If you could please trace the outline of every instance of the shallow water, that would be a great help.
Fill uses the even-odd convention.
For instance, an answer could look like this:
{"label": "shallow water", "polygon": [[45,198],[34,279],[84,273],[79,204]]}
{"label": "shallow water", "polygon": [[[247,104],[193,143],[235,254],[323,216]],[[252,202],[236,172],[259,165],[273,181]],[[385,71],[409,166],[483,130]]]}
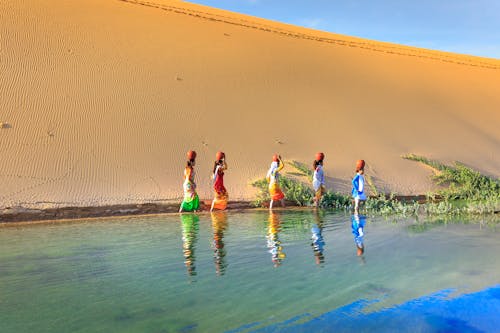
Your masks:
{"label": "shallow water", "polygon": [[0,228],[0,332],[290,332],[371,331],[441,331],[494,332],[500,325],[500,225],[496,223],[453,221],[417,221],[413,219],[355,218],[350,215],[287,209],[270,215],[266,210],[241,213],[191,214],[34,225],[19,225]]}

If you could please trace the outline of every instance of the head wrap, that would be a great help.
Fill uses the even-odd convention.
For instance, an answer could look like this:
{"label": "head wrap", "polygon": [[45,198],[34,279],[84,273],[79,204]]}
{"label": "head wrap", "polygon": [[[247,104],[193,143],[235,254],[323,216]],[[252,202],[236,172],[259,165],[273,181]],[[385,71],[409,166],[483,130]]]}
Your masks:
{"label": "head wrap", "polygon": [[196,159],[196,152],[191,150],[187,152],[187,156],[188,160],[190,160],[191,161]]}
{"label": "head wrap", "polygon": [[365,161],[363,160],[358,160],[356,163],[356,172],[364,169],[365,165]]}
{"label": "head wrap", "polygon": [[220,151],[216,153],[216,160],[218,161],[224,158],[225,157],[225,153]]}

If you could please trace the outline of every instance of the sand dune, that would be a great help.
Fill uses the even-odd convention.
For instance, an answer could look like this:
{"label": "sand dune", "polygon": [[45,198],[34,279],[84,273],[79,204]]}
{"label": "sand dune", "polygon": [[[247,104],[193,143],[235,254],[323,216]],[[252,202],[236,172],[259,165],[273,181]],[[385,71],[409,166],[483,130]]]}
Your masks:
{"label": "sand dune", "polygon": [[136,1],[132,0],[90,0],[82,2],[46,0],[34,1],[21,0],[0,2],[0,122],[6,125],[0,127],[0,206],[52,207],[176,201],[182,197],[182,175],[186,150],[193,149],[198,152],[197,179],[201,198],[211,198],[210,174],[216,150],[226,151],[229,167],[225,181],[232,199],[251,199],[255,193],[248,182],[265,175],[273,152],[280,152],[284,158],[310,163],[316,151],[326,152],[325,168],[331,189],[347,193],[355,159],[364,158],[368,163],[368,171],[380,189],[405,194],[422,194],[433,188],[429,170],[415,163],[401,159],[401,154],[414,153],[447,162],[460,161],[492,176],[500,177],[500,60],[467,56],[390,44],[316,31],[173,0]]}

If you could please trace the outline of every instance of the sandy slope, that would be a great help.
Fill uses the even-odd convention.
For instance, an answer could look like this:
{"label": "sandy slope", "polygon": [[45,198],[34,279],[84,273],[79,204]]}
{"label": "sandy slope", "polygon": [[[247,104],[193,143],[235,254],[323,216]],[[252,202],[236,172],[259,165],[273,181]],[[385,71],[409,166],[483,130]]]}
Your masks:
{"label": "sandy slope", "polygon": [[368,170],[380,188],[404,194],[424,193],[432,187],[428,169],[399,157],[406,153],[416,153],[447,162],[458,160],[496,177],[500,176],[500,60],[479,58],[412,48],[314,31],[172,0],[133,1],[107,0],[66,1],[46,0],[0,1],[0,120],[11,127],[0,129],[0,207],[19,205],[43,207],[56,205],[95,205],[176,200],[180,197],[185,152],[190,148],[198,151],[197,171],[200,195],[205,198],[211,197],[210,173],[215,153],[219,148],[226,152],[229,165],[226,181],[232,199],[247,199],[254,195],[248,181],[264,175],[274,152],[280,152],[286,158],[310,163],[316,151],[321,150],[326,154],[326,171],[331,189],[347,192],[355,159],[364,158],[369,164]]}

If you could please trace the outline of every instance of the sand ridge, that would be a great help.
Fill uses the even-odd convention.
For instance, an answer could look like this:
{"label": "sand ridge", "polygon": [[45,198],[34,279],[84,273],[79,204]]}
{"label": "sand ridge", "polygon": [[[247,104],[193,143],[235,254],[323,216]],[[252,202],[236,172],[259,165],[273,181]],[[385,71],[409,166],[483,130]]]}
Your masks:
{"label": "sand ridge", "polygon": [[278,152],[287,160],[296,160],[309,164],[317,151],[326,152],[325,171],[330,189],[348,193],[355,160],[363,157],[368,163],[367,170],[380,190],[402,194],[422,194],[434,188],[427,168],[401,158],[402,154],[415,153],[446,162],[460,161],[497,178],[500,165],[498,125],[500,121],[500,61],[382,43],[306,29],[177,1],[88,0],[82,3],[43,0],[0,3],[0,73],[0,122],[9,125],[0,129],[0,207],[24,206],[36,208],[178,202],[182,195],[182,175],[186,150],[194,149],[199,153],[196,169],[199,194],[204,199],[211,198],[211,171],[217,150],[226,151],[229,167],[225,180],[231,200],[249,200],[255,194],[249,182],[265,175],[273,153]]}
{"label": "sand ridge", "polygon": [[[202,19],[241,26],[247,28],[256,29],[267,32],[279,34],[288,37],[308,40],[364,49],[377,52],[383,52],[392,54],[423,58],[463,65],[482,67],[492,69],[500,69],[499,61],[487,61],[491,59],[436,51],[388,43],[378,42],[345,36],[339,36],[339,38],[333,38],[334,34],[328,34],[328,37],[322,37],[323,32],[310,29],[288,26],[288,29],[281,27],[288,25],[274,21],[272,25],[258,22],[259,18],[254,17],[253,20],[243,19],[240,17],[234,17],[229,11],[227,16],[211,12],[209,7],[205,7],[204,11],[191,8],[181,7],[156,2],[136,0],[117,0],[129,3],[146,6],[173,12],[179,14],[187,15]],[[217,11],[224,12],[222,9]],[[202,8],[203,6],[196,5]]]}

